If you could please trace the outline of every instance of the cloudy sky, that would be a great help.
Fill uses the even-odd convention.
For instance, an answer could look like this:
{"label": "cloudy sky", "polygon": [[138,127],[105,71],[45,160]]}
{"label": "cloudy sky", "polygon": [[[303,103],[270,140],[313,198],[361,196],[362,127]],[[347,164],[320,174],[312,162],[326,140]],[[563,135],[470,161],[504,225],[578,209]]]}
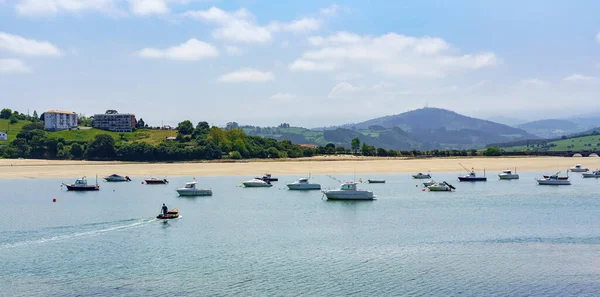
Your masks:
{"label": "cloudy sky", "polygon": [[57,109],[70,110],[89,115],[111,109],[133,113],[154,125],[173,124],[182,119],[205,120],[218,126],[230,121],[256,125],[276,125],[282,122],[308,127],[349,123],[419,108],[426,105],[450,109],[476,117],[502,116],[529,119],[600,113],[600,1],[339,1],[260,1],[160,0],[0,0],[0,105],[21,111]]}

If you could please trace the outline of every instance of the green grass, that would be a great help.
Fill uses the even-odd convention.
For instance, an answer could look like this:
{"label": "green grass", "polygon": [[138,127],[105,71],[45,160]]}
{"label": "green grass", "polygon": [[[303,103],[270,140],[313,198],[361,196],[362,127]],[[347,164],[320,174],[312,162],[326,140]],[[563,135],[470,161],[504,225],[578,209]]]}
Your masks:
{"label": "green grass", "polygon": [[28,121],[24,121],[24,120],[19,121],[15,124],[10,124],[9,120],[5,119],[0,119],[0,131],[7,132],[8,136],[8,141],[11,141],[15,139],[17,134],[21,131],[23,125],[31,122]]}
{"label": "green grass", "polygon": [[113,137],[116,143],[139,141],[155,145],[160,143],[166,139],[166,137],[174,137],[178,134],[173,130],[156,130],[142,129],[131,132],[114,132],[91,128],[92,129],[69,130],[65,130],[53,132],[49,132],[49,136],[57,138],[63,138],[66,140],[72,140],[89,141],[94,139],[98,134],[107,134]]}
{"label": "green grass", "polygon": [[600,136],[596,135],[591,136],[587,136],[568,139],[559,140],[550,142],[545,146],[541,145],[539,146],[531,146],[528,148],[525,146],[516,146],[514,147],[502,148],[506,151],[514,152],[515,151],[539,150],[556,151],[578,151],[585,150],[589,151],[596,150],[600,150],[600,146],[597,145],[600,143]]}

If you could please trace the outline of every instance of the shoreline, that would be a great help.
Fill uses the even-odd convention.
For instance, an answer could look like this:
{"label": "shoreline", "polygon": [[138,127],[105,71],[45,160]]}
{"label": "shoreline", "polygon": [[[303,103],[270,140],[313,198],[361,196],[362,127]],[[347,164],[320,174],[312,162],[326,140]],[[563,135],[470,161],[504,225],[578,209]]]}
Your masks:
{"label": "shoreline", "polygon": [[318,174],[387,173],[448,172],[465,172],[459,163],[468,168],[474,168],[479,175],[485,170],[489,175],[516,167],[517,171],[546,171],[550,173],[564,171],[578,163],[592,170],[600,167],[600,158],[532,157],[445,157],[423,158],[401,158],[346,156],[320,156],[310,158],[275,160],[253,160],[233,162],[213,161],[158,163],[145,163],[110,161],[37,160],[23,159],[0,159],[0,179],[35,178],[69,178],[85,176],[95,176],[102,177],[115,173],[132,177],[204,176],[244,176],[253,177],[267,172],[276,175],[294,175],[305,176],[309,174]]}

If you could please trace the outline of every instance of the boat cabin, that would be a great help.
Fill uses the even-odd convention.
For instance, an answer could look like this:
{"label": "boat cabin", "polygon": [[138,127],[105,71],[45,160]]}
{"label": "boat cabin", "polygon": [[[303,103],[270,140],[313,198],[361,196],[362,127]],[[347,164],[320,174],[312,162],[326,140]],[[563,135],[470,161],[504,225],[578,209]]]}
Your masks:
{"label": "boat cabin", "polygon": [[504,170],[503,173],[508,174],[512,174],[512,171],[510,170]]}
{"label": "boat cabin", "polygon": [[308,183],[308,178],[300,178],[298,181],[298,183]]}
{"label": "boat cabin", "polygon": [[188,189],[192,189],[196,187],[197,182],[189,182],[185,184],[184,188]]}
{"label": "boat cabin", "polygon": [[348,182],[343,184],[342,183],[341,190],[346,190],[355,191],[357,189],[356,184],[357,183],[352,182]]}
{"label": "boat cabin", "polygon": [[85,177],[84,178],[78,179],[76,180],[75,185],[78,186],[87,186],[87,181]]}

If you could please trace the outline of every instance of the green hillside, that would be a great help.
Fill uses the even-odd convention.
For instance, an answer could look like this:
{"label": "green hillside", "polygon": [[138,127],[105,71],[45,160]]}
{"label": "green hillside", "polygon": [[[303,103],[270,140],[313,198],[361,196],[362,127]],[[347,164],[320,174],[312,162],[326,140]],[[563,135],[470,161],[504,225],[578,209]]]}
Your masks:
{"label": "green hillside", "polygon": [[31,122],[22,120],[17,122],[16,124],[10,124],[9,120],[7,119],[0,119],[0,131],[5,132],[7,132],[8,136],[8,141],[11,141],[15,139],[17,134],[20,132],[23,125]]}
{"label": "green hillside", "polygon": [[501,148],[505,151],[510,152],[537,151],[547,151],[551,152],[570,151],[600,151],[600,135],[594,135],[590,136],[586,136],[566,139],[562,139],[553,141],[539,143],[532,145],[528,147],[524,145],[519,146],[507,147]]}

